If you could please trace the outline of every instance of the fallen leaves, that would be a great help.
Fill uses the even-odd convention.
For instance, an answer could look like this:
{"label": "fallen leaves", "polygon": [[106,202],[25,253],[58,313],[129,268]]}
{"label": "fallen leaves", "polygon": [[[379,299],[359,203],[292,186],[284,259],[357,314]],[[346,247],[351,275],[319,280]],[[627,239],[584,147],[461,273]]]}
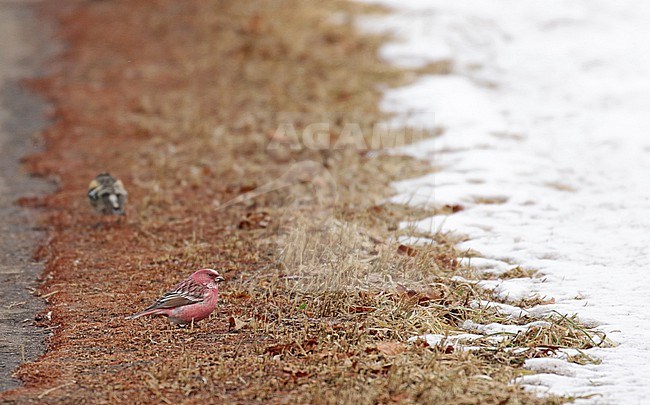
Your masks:
{"label": "fallen leaves", "polygon": [[455,204],[451,205],[447,204],[449,205],[445,205],[444,208],[446,210],[451,211],[451,213],[456,213],[461,211],[465,209],[464,208],[463,206],[459,204]]}
{"label": "fallen leaves", "polygon": [[397,249],[398,253],[411,257],[415,257],[419,253],[418,249],[402,244],[400,244]]}
{"label": "fallen leaves", "polygon": [[349,307],[348,312],[351,313],[355,314],[360,313],[367,313],[375,311],[376,309],[375,307],[365,306],[351,306],[353,307]]}
{"label": "fallen leaves", "polygon": [[318,345],[318,341],[314,338],[304,340],[303,342],[298,342],[296,341],[288,343],[281,343],[269,346],[265,349],[265,353],[267,353],[274,356],[286,353],[294,354],[301,354],[305,355],[314,351]]}
{"label": "fallen leaves", "polygon": [[231,316],[229,319],[229,331],[234,332],[238,331],[248,326],[250,322],[246,322],[242,320]]}
{"label": "fallen leaves", "polygon": [[253,229],[263,229],[268,227],[271,221],[271,217],[268,213],[264,211],[258,212],[250,212],[246,214],[245,218],[240,221],[238,225],[238,229],[244,229],[248,230]]}
{"label": "fallen leaves", "polygon": [[279,343],[281,344],[277,344],[269,346],[265,349],[265,353],[275,356],[286,352],[290,352],[294,344],[290,343]]}
{"label": "fallen leaves", "polygon": [[396,296],[404,299],[416,301],[418,305],[424,305],[430,302],[440,303],[444,303],[446,299],[451,293],[449,287],[443,284],[438,283],[434,284],[431,284],[421,291],[417,291],[413,289],[405,287],[404,285],[398,284],[395,288]]}
{"label": "fallen leaves", "polygon": [[291,376],[294,380],[300,378],[308,377],[314,374],[310,373],[301,369],[295,365],[288,365],[283,368],[282,371],[286,373],[291,375]]}
{"label": "fallen leaves", "polygon": [[393,341],[383,341],[385,342],[380,342],[376,344],[376,348],[378,352],[385,355],[392,356],[402,353],[406,349],[402,343]]}

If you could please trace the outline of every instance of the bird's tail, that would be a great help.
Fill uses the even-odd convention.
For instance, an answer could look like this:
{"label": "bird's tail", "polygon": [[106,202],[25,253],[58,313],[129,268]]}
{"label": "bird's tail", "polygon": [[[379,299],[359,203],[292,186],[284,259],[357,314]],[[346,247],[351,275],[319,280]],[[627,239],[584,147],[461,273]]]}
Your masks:
{"label": "bird's tail", "polygon": [[156,315],[160,313],[157,309],[149,309],[151,310],[147,310],[128,316],[124,318],[127,320],[131,320],[136,319],[142,316],[151,315]]}

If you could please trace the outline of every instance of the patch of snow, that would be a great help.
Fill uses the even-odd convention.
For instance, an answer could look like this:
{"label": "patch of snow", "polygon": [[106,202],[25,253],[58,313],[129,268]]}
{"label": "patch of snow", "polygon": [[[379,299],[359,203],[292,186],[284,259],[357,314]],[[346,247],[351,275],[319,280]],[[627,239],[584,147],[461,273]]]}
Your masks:
{"label": "patch of snow", "polygon": [[540,373],[548,373],[566,376],[574,376],[577,374],[575,370],[576,367],[572,367],[572,364],[562,360],[554,358],[533,358],[525,361],[525,367],[530,370]]}
{"label": "patch of snow", "polygon": [[445,128],[442,136],[404,148],[405,153],[431,160],[438,172],[394,185],[401,192],[393,201],[422,205],[461,204],[464,209],[449,216],[437,216],[419,222],[416,226],[425,231],[457,232],[467,237],[458,248],[481,254],[484,267],[506,268],[500,262],[538,270],[543,277],[530,280],[521,279],[483,282],[483,286],[496,288],[500,297],[514,300],[535,295],[553,297],[556,303],[530,309],[531,315],[547,313],[577,314],[621,344],[614,348],[594,348],[585,352],[602,360],[601,365],[570,365],[566,372],[554,362],[530,362],[528,366],[544,373],[520,378],[523,383],[542,392],[580,397],[579,402],[612,403],[643,403],[649,395],[650,355],[650,278],[646,277],[650,263],[650,64],[650,3],[627,0],[612,2],[601,0],[495,1],[381,0],[382,4],[394,7],[397,12],[387,17],[373,17],[362,24],[368,29],[393,32],[397,40],[382,49],[383,56],[401,66],[417,67],[447,59],[453,62],[452,75],[426,76],[409,85],[386,92],[383,109],[396,112],[414,112],[425,125]]}
{"label": "patch of snow", "polygon": [[466,319],[461,328],[470,332],[474,332],[486,335],[507,334],[516,335],[517,333],[524,332],[534,327],[550,327],[551,323],[544,321],[536,321],[528,323],[524,325],[506,325],[498,323],[492,323],[484,325],[474,322]]}
{"label": "patch of snow", "polygon": [[514,267],[508,263],[502,261],[477,257],[467,257],[459,259],[459,264],[471,266],[474,269],[495,274],[501,274],[506,272],[510,270]]}
{"label": "patch of snow", "polygon": [[535,284],[538,282],[534,279],[526,278],[516,278],[514,279],[507,279],[503,280],[499,279],[495,280],[483,280],[476,283],[482,288],[493,290],[496,297],[502,300],[511,301],[517,301],[525,299],[532,299],[538,297],[539,295],[536,290]]}
{"label": "patch of snow", "polygon": [[466,333],[468,334],[449,335],[435,334],[428,334],[420,336],[412,337],[408,341],[412,343],[418,340],[425,340],[430,346],[434,346],[439,344],[442,342],[452,342],[452,344],[457,344],[461,341],[469,341],[479,339],[484,337],[483,335]]}
{"label": "patch of snow", "polygon": [[471,303],[471,306],[475,308],[492,308],[496,309],[497,313],[501,315],[505,315],[511,318],[521,318],[530,314],[528,310],[519,307],[506,304],[483,300],[478,300]]}

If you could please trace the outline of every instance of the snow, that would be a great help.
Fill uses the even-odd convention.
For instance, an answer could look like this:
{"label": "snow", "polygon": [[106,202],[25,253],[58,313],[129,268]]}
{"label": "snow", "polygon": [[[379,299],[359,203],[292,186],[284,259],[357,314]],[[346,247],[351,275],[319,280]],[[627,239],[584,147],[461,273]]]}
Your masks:
{"label": "snow", "polygon": [[492,323],[485,325],[474,322],[470,320],[466,320],[461,327],[466,331],[475,332],[486,335],[507,334],[515,335],[521,332],[524,332],[533,327],[550,327],[551,323],[544,321],[536,321],[523,325],[506,325],[499,323]]}
{"label": "snow", "polygon": [[423,340],[430,346],[435,346],[440,345],[451,346],[457,349],[472,350],[472,346],[463,345],[461,342],[465,341],[469,342],[470,341],[484,338],[484,336],[476,334],[467,333],[465,334],[451,335],[447,336],[440,334],[429,334],[410,338],[409,342],[413,343],[419,340]]}
{"label": "snow", "polygon": [[515,319],[521,318],[525,316],[529,315],[529,311],[526,310],[519,307],[506,304],[493,302],[484,300],[478,300],[471,303],[471,306],[475,308],[494,308],[499,315],[505,315],[510,318]]}
{"label": "snow", "polygon": [[367,18],[360,24],[367,30],[392,32],[398,39],[383,48],[382,56],[400,66],[417,67],[442,60],[453,62],[452,75],[424,76],[412,84],[385,92],[384,110],[414,113],[423,124],[445,128],[442,136],[403,148],[406,153],[431,160],[438,172],[417,179],[396,183],[399,194],[394,200],[414,204],[460,204],[465,209],[448,216],[438,216],[416,223],[420,229],[458,232],[469,237],[459,247],[481,253],[470,261],[497,274],[517,265],[540,271],[542,278],[489,281],[502,297],[545,296],[554,298],[556,303],[532,309],[530,313],[556,312],[574,314],[606,333],[619,346],[587,350],[589,356],[600,358],[603,363],[580,366],[557,359],[533,359],[526,366],[541,373],[520,378],[523,384],[540,392],[575,396],[585,403],[644,403],[650,391],[650,311],[646,310],[650,295],[649,265],[650,239],[650,27],[650,3],[634,1],[572,0],[526,1],[522,0],[464,1],[423,0],[380,0],[396,10],[392,15]]}

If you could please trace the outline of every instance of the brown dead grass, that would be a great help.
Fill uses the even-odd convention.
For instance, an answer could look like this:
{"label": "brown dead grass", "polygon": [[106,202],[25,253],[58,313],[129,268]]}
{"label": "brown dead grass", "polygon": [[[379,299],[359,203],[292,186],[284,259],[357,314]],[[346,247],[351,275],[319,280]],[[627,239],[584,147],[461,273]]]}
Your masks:
{"label": "brown dead grass", "polygon": [[[48,352],[37,362],[23,365],[18,372],[26,387],[1,395],[6,402],[95,403],[543,403],[560,399],[537,399],[511,383],[526,358],[550,354],[554,348],[538,351],[538,344],[586,348],[590,340],[569,324],[558,322],[531,337],[519,336],[474,352],[406,343],[407,338],[424,333],[453,334],[465,320],[511,322],[490,309],[472,307],[471,301],[491,297],[472,283],[452,280],[455,275],[472,278],[472,270],[459,265],[452,241],[443,235],[423,235],[436,242],[419,248],[395,243],[399,221],[426,217],[430,211],[383,204],[391,181],[417,175],[430,169],[421,161],[351,149],[329,150],[293,149],[290,144],[266,150],[277,126],[277,112],[320,114],[324,111],[360,112],[369,124],[383,118],[377,110],[378,84],[396,85],[421,72],[399,72],[379,61],[376,52],[383,38],[363,36],[354,30],[352,14],[362,11],[349,3],[287,0],[269,2],[160,0],[143,2],[98,2],[58,4],[47,11],[61,22],[60,33],[69,46],[58,64],[59,72],[36,84],[55,103],[54,124],[44,135],[48,150],[27,160],[34,173],[59,179],[60,190],[43,201],[47,208],[44,221],[52,237],[39,256],[48,263],[41,294],[46,295],[52,317],[41,322],[53,331]],[[222,269],[227,277],[218,311],[193,331],[168,328],[162,319],[125,321],[123,317],[148,303],[200,265]],[[97,172],[109,170],[123,180],[131,194],[126,222],[93,217],[84,196],[85,185]],[[446,73],[449,63],[425,68],[426,73]],[[506,349],[522,346],[529,349],[516,355]],[[453,213],[463,207],[441,207]]]}

